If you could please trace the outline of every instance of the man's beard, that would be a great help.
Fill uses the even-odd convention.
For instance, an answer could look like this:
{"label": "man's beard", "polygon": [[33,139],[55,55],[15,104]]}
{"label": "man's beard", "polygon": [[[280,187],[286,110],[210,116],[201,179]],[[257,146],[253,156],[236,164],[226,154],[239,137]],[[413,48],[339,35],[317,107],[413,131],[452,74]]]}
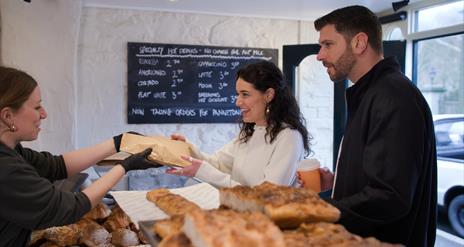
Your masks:
{"label": "man's beard", "polygon": [[335,74],[329,74],[330,79],[334,82],[337,82],[342,81],[347,79],[349,73],[350,73],[356,62],[355,58],[352,52],[351,47],[349,47],[335,63],[335,64],[330,63],[326,63],[324,64],[325,66],[329,65],[334,70]]}

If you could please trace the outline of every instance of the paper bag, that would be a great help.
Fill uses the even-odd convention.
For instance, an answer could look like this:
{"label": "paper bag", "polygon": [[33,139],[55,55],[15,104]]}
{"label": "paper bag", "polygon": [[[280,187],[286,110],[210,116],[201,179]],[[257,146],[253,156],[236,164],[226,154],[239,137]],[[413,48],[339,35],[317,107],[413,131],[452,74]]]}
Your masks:
{"label": "paper bag", "polygon": [[149,159],[163,165],[174,166],[179,166],[183,167],[191,165],[191,163],[182,159],[181,155],[192,156],[192,148],[190,144],[182,141],[172,140],[169,138],[161,136],[144,136],[127,133],[124,133],[122,139],[120,149],[121,150],[132,154],[141,152],[147,148],[151,147],[153,149],[151,153],[148,158]]}

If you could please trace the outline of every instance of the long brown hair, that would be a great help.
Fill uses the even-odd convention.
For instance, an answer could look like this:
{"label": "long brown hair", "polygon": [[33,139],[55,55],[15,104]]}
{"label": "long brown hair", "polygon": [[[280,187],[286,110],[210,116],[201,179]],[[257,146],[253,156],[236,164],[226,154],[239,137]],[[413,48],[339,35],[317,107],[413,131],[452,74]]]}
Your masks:
{"label": "long brown hair", "polygon": [[[266,129],[266,138],[270,137],[270,143],[272,143],[280,131],[284,129],[287,124],[291,129],[295,129],[302,135],[304,147],[307,155],[311,153],[310,146],[310,141],[311,137],[308,132],[305,126],[305,120],[301,113],[295,98],[291,93],[283,74],[280,70],[274,63],[266,61],[255,62],[242,68],[237,72],[236,79],[240,78],[253,85],[254,88],[264,93],[267,89],[272,88],[276,91],[273,100],[267,104],[269,111],[266,115],[267,126]],[[247,123],[240,121],[240,133],[239,138],[241,142],[247,142],[254,132],[255,123]]]}
{"label": "long brown hair", "polygon": [[10,107],[14,110],[18,110],[29,97],[37,86],[37,82],[29,75],[22,71],[12,68],[0,66],[0,110],[6,107]]}

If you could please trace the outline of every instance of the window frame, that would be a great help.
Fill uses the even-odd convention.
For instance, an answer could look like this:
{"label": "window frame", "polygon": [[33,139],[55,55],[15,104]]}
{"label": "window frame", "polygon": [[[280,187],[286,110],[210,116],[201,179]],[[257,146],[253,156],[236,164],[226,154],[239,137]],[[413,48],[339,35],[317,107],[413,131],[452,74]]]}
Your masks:
{"label": "window frame", "polygon": [[405,73],[415,85],[417,85],[414,66],[417,61],[416,54],[414,50],[417,42],[424,40],[449,36],[464,33],[464,24],[459,24],[445,27],[422,31],[415,31],[414,26],[416,22],[416,18],[415,12],[425,8],[446,4],[453,2],[462,1],[462,0],[426,0],[412,3],[405,7],[404,10],[408,12],[408,18],[405,20],[387,24],[382,28],[388,27],[389,33],[384,33],[384,38],[389,39],[391,32],[397,28],[401,29],[407,44],[406,51],[406,64]]}

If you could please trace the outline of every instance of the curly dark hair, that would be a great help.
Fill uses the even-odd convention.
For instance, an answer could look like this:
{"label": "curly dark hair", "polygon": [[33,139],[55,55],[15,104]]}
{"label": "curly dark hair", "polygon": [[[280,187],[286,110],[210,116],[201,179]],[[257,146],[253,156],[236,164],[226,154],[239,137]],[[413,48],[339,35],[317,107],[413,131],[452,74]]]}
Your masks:
{"label": "curly dark hair", "polygon": [[[303,138],[303,142],[306,156],[311,153],[310,144],[311,137],[306,128],[306,122],[295,99],[290,90],[282,72],[274,63],[266,61],[262,61],[250,64],[244,67],[239,69],[236,75],[236,81],[240,78],[245,81],[252,84],[255,89],[264,93],[267,89],[272,88],[276,91],[273,100],[267,104],[269,111],[266,115],[267,126],[266,129],[266,139],[270,138],[270,142],[272,143],[281,130],[285,128],[284,124],[288,125],[292,129],[299,131]],[[255,123],[246,123],[240,117],[240,132],[239,139],[242,143],[247,142],[254,132]]]}

